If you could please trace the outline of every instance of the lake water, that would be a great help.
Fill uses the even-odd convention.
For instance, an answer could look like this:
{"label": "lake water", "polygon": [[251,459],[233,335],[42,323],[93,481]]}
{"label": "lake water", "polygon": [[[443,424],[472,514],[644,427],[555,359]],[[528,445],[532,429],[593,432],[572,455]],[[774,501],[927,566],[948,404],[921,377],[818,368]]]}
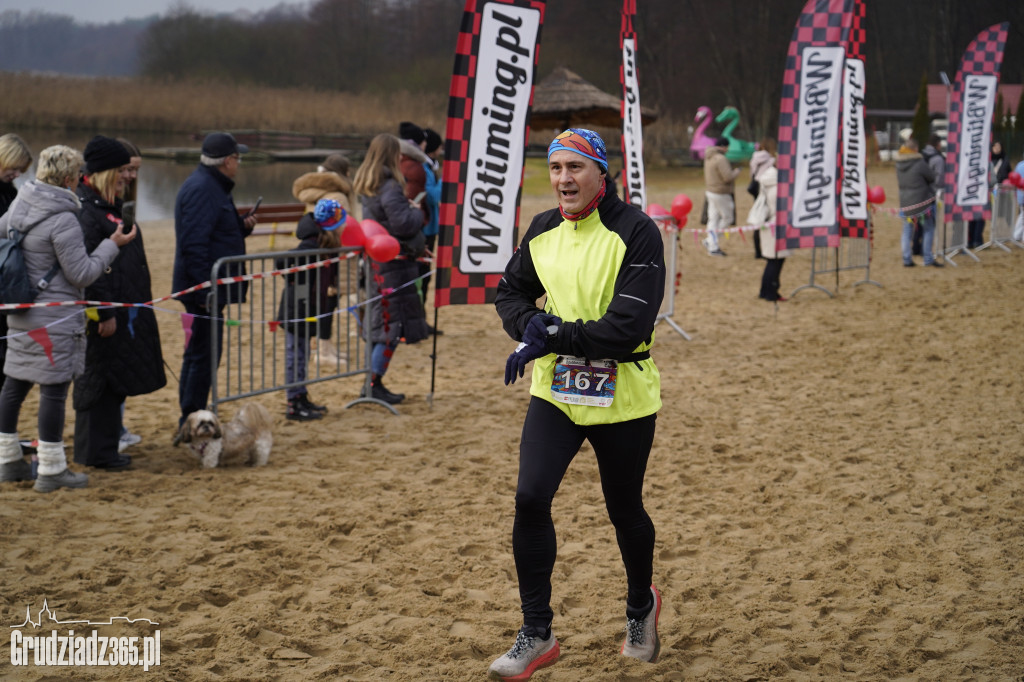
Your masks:
{"label": "lake water", "polygon": [[[173,219],[175,197],[182,183],[196,167],[196,162],[179,163],[171,160],[144,157],[139,176],[139,189],[137,207],[138,222]],[[244,156],[233,193],[236,205],[252,205],[261,195],[265,204],[296,203],[291,191],[293,181],[302,174],[316,169],[316,162],[296,162],[244,163]],[[32,150],[34,163],[27,173],[15,181],[16,186],[34,177],[36,159],[42,149],[55,144],[63,144],[82,150],[95,133],[65,133],[50,131],[23,133],[19,131],[0,131],[18,133]],[[199,149],[201,142],[186,134],[172,135],[123,135],[144,151],[148,148],[173,147],[187,147]]]}

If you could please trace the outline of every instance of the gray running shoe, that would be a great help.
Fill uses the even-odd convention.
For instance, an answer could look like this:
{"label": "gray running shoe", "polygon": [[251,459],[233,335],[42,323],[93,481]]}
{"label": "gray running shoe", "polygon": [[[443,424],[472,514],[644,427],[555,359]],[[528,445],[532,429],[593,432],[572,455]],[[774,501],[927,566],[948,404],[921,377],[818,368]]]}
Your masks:
{"label": "gray running shoe", "polygon": [[524,681],[529,679],[536,670],[555,664],[560,654],[559,645],[553,633],[545,640],[529,636],[520,629],[512,648],[493,662],[489,669],[489,678],[493,680],[514,681]]}
{"label": "gray running shoe", "polygon": [[75,473],[67,468],[59,474],[49,475],[41,475],[37,476],[34,486],[34,490],[45,493],[54,491],[61,487],[72,488],[83,488],[87,486],[88,482],[88,476],[83,473]]}
{"label": "gray running shoe", "polygon": [[651,589],[653,599],[653,605],[647,616],[638,620],[627,618],[627,634],[622,646],[621,654],[627,656],[653,663],[657,661],[660,651],[660,641],[657,630],[661,607],[661,596],[657,589],[652,584]]}
{"label": "gray running shoe", "polygon": [[34,479],[31,466],[25,459],[22,459],[11,462],[0,464],[0,482],[26,481]]}

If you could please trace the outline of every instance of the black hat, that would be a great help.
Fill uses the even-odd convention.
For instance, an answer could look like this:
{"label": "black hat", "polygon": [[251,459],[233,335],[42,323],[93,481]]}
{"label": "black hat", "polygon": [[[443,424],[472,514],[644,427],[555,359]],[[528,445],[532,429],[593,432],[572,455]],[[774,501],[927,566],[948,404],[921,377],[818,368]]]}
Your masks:
{"label": "black hat", "polygon": [[86,166],[86,174],[91,174],[121,167],[130,163],[131,158],[129,152],[120,142],[113,138],[97,135],[86,145],[83,155]]}
{"label": "black hat", "polygon": [[410,140],[417,145],[422,143],[425,139],[423,130],[412,122],[404,121],[399,124],[399,139]]}
{"label": "black hat", "polygon": [[714,143],[716,147],[729,147],[730,143],[729,138],[722,136],[716,139]]}
{"label": "black hat", "polygon": [[239,144],[231,134],[223,132],[209,133],[204,140],[202,146],[202,154],[211,158],[223,158],[236,153],[243,154],[249,152],[249,147],[243,144]]}
{"label": "black hat", "polygon": [[426,145],[425,151],[428,153],[432,153],[440,147],[442,143],[442,139],[439,133],[429,128],[423,129]]}

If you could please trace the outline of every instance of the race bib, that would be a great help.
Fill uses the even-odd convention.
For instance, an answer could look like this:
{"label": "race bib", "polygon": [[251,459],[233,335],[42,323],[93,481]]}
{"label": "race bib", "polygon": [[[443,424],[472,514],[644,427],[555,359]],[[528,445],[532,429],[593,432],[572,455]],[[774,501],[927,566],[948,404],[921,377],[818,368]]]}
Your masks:
{"label": "race bib", "polygon": [[584,358],[558,355],[556,361],[551,389],[552,398],[556,401],[568,404],[603,407],[609,407],[614,399],[618,363],[614,360],[601,360],[589,361]]}

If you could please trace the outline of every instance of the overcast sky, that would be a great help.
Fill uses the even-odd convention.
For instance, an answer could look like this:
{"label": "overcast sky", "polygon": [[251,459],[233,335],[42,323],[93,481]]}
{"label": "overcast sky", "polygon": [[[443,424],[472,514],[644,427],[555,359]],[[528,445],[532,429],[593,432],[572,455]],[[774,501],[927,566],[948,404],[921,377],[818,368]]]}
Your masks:
{"label": "overcast sky", "polygon": [[[139,18],[155,14],[166,14],[169,8],[175,4],[176,0],[33,0],[27,3],[22,0],[0,0],[0,12],[8,10],[19,10],[24,13],[34,10],[70,16],[81,23],[103,23],[116,22],[128,18]],[[212,13],[233,12],[242,8],[252,12],[257,12],[274,7],[280,4],[305,4],[298,0],[285,2],[281,0],[197,0],[186,4],[195,9]]]}

